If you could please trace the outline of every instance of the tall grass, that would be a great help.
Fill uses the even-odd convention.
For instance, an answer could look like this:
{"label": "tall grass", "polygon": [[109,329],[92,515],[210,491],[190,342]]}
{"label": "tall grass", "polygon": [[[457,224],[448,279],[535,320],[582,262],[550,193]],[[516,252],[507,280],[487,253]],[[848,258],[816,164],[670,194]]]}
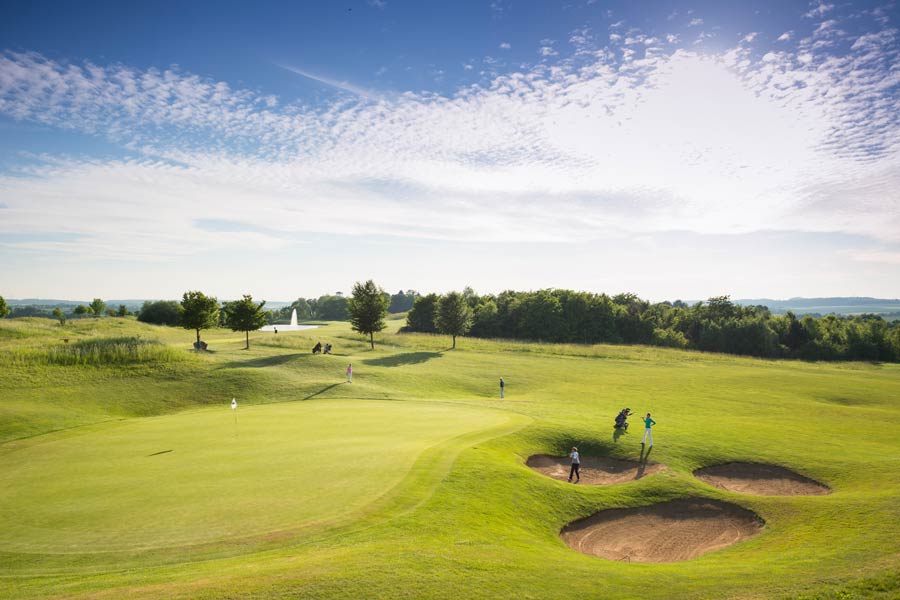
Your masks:
{"label": "tall grass", "polygon": [[159,364],[184,361],[187,357],[186,352],[163,344],[155,340],[150,340],[135,336],[107,338],[93,338],[76,341],[70,344],[54,344],[45,348],[33,347],[14,349],[7,353],[3,353],[0,361],[14,365],[102,366],[109,365],[123,365],[147,363]]}

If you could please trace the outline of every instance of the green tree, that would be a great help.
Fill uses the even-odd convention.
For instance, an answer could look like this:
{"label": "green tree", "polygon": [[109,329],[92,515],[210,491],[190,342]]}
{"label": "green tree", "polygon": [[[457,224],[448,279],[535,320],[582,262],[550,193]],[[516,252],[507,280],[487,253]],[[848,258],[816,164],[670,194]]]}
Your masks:
{"label": "green tree", "polygon": [[216,297],[209,297],[198,291],[184,292],[181,304],[183,311],[181,321],[181,326],[186,329],[192,329],[196,331],[197,345],[200,345],[200,330],[217,326],[219,319],[219,305]]}
{"label": "green tree", "polygon": [[102,299],[98,298],[94,298],[89,305],[89,309],[94,315],[98,317],[102,315],[106,309],[106,304]]}
{"label": "green tree", "polygon": [[60,326],[65,326],[67,319],[60,307],[55,307],[52,313],[53,317],[59,321]]}
{"label": "green tree", "polygon": [[142,322],[159,325],[166,325],[175,326],[180,324],[183,311],[182,306],[177,302],[173,300],[162,300],[158,301],[145,301],[142,306],[137,316],[137,320]]}
{"label": "green tree", "polygon": [[318,298],[315,304],[315,318],[324,320],[345,321],[348,317],[348,300],[342,296],[338,295],[327,295]]}
{"label": "green tree", "polygon": [[265,301],[258,304],[254,303],[251,295],[244,295],[242,300],[225,303],[223,309],[225,320],[225,325],[233,331],[245,331],[246,339],[245,349],[249,349],[249,332],[257,330],[267,323],[266,313],[263,309]]}
{"label": "green tree", "polygon": [[308,320],[314,315],[309,301],[302,298],[298,298],[289,306],[283,308],[280,315],[285,319],[290,319],[293,310],[297,310],[297,315],[298,321]]}
{"label": "green tree", "polygon": [[456,344],[456,337],[464,335],[468,332],[472,324],[473,314],[466,297],[458,292],[450,292],[439,299],[435,319],[435,325],[441,333],[452,336],[452,349]]}
{"label": "green tree", "polygon": [[119,317],[123,317],[127,316],[131,314],[126,305],[122,304],[120,304],[118,308],[117,315]]}
{"label": "green tree", "polygon": [[392,314],[406,312],[411,309],[418,294],[413,289],[406,292],[401,290],[396,294],[392,295],[390,298],[390,304],[387,311]]}
{"label": "green tree", "polygon": [[91,312],[91,309],[84,305],[78,305],[73,311],[74,314],[79,316],[82,317],[88,313]]}
{"label": "green tree", "polygon": [[10,312],[6,302],[4,298],[0,295],[0,318],[5,318]]}
{"label": "green tree", "polygon": [[424,296],[420,296],[415,299],[412,307],[407,316],[406,331],[428,333],[436,333],[436,329],[434,324],[436,309],[439,297],[436,294],[432,293]]}
{"label": "green tree", "polygon": [[347,302],[347,308],[350,314],[350,319],[353,330],[370,336],[370,345],[374,350],[374,333],[383,330],[385,326],[385,318],[390,297],[370,279],[363,284],[356,282],[353,288],[352,296]]}

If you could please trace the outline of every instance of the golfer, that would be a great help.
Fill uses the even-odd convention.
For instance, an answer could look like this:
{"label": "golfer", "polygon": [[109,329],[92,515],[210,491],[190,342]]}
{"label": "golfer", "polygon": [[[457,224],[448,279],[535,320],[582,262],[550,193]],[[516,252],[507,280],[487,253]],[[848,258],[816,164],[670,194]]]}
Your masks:
{"label": "golfer", "polygon": [[353,375],[352,363],[347,365],[349,366],[346,368],[347,380],[348,383],[352,383],[352,373]]}
{"label": "golfer", "polygon": [[501,377],[499,382],[500,394],[500,398],[503,399],[504,395],[505,383],[502,377]]}
{"label": "golfer", "polygon": [[574,475],[576,478],[575,484],[580,481],[580,456],[577,447],[572,447],[570,454],[571,462],[570,473],[567,481],[572,482],[572,476]]}
{"label": "golfer", "polygon": [[651,413],[648,412],[646,416],[643,420],[645,424],[645,431],[641,444],[642,445],[646,444],[644,442],[649,440],[649,447],[653,447],[652,432],[651,427],[657,423],[651,418]]}

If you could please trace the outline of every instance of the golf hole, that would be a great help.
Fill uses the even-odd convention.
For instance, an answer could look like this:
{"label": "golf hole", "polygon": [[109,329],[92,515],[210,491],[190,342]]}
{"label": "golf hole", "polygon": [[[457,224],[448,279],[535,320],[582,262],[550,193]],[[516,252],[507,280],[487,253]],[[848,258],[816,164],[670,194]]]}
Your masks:
{"label": "golf hole", "polygon": [[[664,470],[665,466],[657,463],[642,463],[637,461],[614,459],[615,458],[582,455],[580,466],[580,484],[589,485],[609,485],[633,481]],[[542,454],[538,454],[528,458],[525,465],[542,474],[557,480],[568,481],[572,461],[567,457],[558,457]]]}
{"label": "golf hole", "polygon": [[825,485],[780,466],[764,464],[733,462],[699,469],[693,472],[697,478],[715,487],[736,493],[771,496],[822,495],[830,493],[830,489]]}
{"label": "golf hole", "polygon": [[706,553],[726,547],[753,536],[760,532],[764,525],[763,520],[754,513],[736,505],[714,500],[696,497],[675,500],[645,507],[605,510],[567,525],[560,533],[562,539],[572,549],[585,554],[609,560],[633,562],[661,563],[682,561],[696,558]]}

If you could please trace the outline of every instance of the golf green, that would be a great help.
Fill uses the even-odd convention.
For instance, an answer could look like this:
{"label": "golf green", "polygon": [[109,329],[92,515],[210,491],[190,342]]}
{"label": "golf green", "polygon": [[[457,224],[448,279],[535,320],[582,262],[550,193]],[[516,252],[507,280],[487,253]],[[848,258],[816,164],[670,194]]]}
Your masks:
{"label": "golf green", "polygon": [[496,411],[438,404],[367,401],[308,402],[239,407],[235,414],[226,406],[92,427],[80,433],[42,436],[18,445],[0,460],[0,511],[5,525],[0,531],[0,551],[54,553],[135,550],[206,543],[289,530],[320,523],[335,522],[372,502],[402,480],[420,454],[426,449],[463,434],[505,424],[510,417]]}

